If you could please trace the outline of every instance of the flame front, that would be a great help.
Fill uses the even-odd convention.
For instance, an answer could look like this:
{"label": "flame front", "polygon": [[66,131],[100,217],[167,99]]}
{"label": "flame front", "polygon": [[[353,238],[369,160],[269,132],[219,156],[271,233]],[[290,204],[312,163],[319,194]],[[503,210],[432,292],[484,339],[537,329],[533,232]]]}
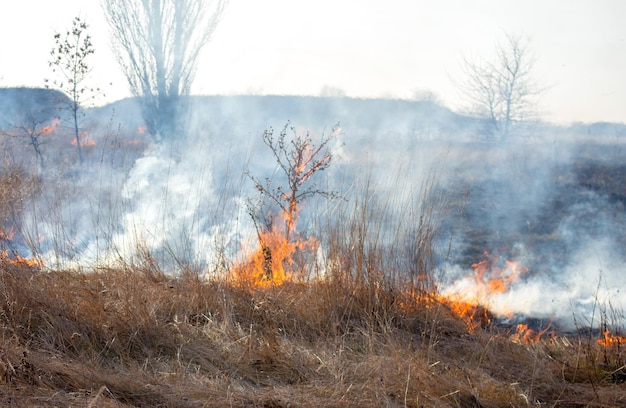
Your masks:
{"label": "flame front", "polygon": [[[86,147],[94,146],[96,145],[96,141],[91,139],[89,133],[85,131],[81,131],[80,133],[79,131],[79,138],[81,146]],[[71,144],[72,146],[76,146],[76,143],[77,145],[76,139],[72,139]]]}
{"label": "flame front", "polygon": [[0,252],[0,263],[13,265],[19,267],[40,268],[42,265],[40,261],[26,258],[18,254],[14,255],[10,255],[8,251],[4,250]]}
{"label": "flame front", "polygon": [[[38,260],[26,258],[14,251],[9,252],[9,251],[3,248],[0,252],[0,264],[7,264],[19,267],[39,268],[43,266],[42,262]],[[17,232],[15,226],[10,226],[12,227],[0,229],[0,243],[2,247],[14,245],[13,239],[14,240]]]}
{"label": "flame front", "polygon": [[520,276],[529,271],[518,262],[508,260],[504,261],[504,267],[500,268],[496,266],[498,262],[497,258],[490,257],[488,253],[485,253],[485,259],[472,265],[474,271],[474,275],[479,293],[487,296],[508,291],[512,283],[518,280]]}
{"label": "flame front", "polygon": [[511,335],[510,338],[512,341],[520,343],[525,344],[535,343],[541,340],[541,337],[550,329],[552,322],[547,327],[538,332],[528,327],[528,324],[518,324],[516,327],[516,332]]}
{"label": "flame front", "polygon": [[[508,291],[519,278],[529,270],[519,262],[508,260],[501,262],[500,258],[491,256],[485,251],[484,259],[472,265],[473,273],[458,280],[435,296],[436,301],[446,306],[456,315],[464,320],[470,330],[485,326],[491,322],[495,316],[512,318],[511,312],[502,308],[494,311],[491,306],[493,297]],[[547,329],[537,333],[527,328],[520,327],[521,333],[514,335],[514,340],[527,341],[541,337]]]}
{"label": "flame front", "polygon": [[513,313],[502,306],[494,310],[492,306],[493,300],[496,295],[506,293],[519,278],[529,270],[519,262],[508,260],[502,262],[500,258],[491,256],[485,251],[484,259],[476,263],[472,264],[473,271],[471,275],[463,277],[444,290],[443,295],[447,298],[456,303],[465,303],[471,305],[479,305],[490,310],[496,316],[511,318]]}
{"label": "flame front", "polygon": [[626,337],[617,335],[612,335],[609,330],[605,330],[603,334],[603,338],[597,340],[598,344],[606,347],[617,346],[624,344],[626,344]]}
{"label": "flame front", "polygon": [[41,130],[42,135],[48,135],[53,133],[59,125],[60,123],[60,119],[58,118],[54,118],[49,125],[44,126]]}
{"label": "flame front", "polygon": [[[300,237],[295,233],[296,217],[289,218],[285,216],[280,218],[282,222],[273,222],[270,231],[258,232],[259,248],[241,265],[236,266],[233,270],[233,275],[236,280],[245,282],[254,286],[265,286],[280,285],[289,280],[293,279],[292,267],[293,263],[293,255],[298,251],[315,250],[319,243],[313,237],[306,240],[299,238],[291,241],[290,237]],[[290,236],[286,234],[288,222],[291,232]]]}

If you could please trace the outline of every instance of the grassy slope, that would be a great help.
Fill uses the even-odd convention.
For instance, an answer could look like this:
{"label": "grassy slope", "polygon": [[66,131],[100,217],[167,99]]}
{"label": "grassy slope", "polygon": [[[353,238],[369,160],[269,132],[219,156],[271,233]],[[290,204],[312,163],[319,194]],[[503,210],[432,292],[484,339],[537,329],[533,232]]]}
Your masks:
{"label": "grassy slope", "polygon": [[507,330],[489,325],[472,330],[444,305],[396,291],[379,281],[366,284],[338,277],[322,282],[290,283],[277,287],[255,289],[224,281],[204,282],[193,275],[171,278],[144,266],[85,274],[70,272],[44,272],[4,263],[0,275],[1,328],[0,353],[0,404],[4,406],[86,406],[90,407],[157,406],[187,407],[204,406],[451,406],[468,407],[529,406],[539,402],[553,406],[626,406],[625,383],[619,383],[615,371],[625,362],[623,346],[606,349],[582,335],[574,338],[555,337],[531,344],[521,344],[510,340]]}

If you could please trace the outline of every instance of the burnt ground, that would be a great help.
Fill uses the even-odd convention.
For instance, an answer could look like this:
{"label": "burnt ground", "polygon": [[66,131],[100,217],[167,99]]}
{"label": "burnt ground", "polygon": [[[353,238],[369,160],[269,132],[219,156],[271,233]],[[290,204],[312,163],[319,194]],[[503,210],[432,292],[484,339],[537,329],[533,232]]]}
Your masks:
{"label": "burnt ground", "polygon": [[469,158],[456,166],[448,188],[452,205],[443,226],[445,240],[452,236],[454,244],[451,256],[454,263],[466,266],[481,260],[486,252],[509,259],[524,257],[530,269],[539,273],[543,270],[560,267],[589,240],[609,240],[620,250],[617,255],[625,258],[626,229],[626,146],[587,143],[569,147],[570,154],[565,157],[534,151],[532,146],[522,147],[528,151],[520,153],[520,148],[503,149],[496,146],[474,145],[467,147],[473,152],[464,156]]}

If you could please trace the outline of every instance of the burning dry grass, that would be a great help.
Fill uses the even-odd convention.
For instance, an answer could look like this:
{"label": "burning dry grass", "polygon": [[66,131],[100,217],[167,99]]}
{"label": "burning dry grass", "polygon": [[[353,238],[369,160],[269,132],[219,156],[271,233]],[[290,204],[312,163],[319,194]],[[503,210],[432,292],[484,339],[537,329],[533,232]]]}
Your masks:
{"label": "burning dry grass", "polygon": [[[140,264],[83,273],[71,271],[44,271],[39,267],[0,256],[0,406],[171,407],[232,406],[336,406],[483,407],[552,405],[557,406],[625,406],[624,382],[626,358],[620,332],[597,336],[588,331],[569,335],[540,333],[545,327],[505,327],[495,324],[488,310],[476,303],[456,301],[437,294],[432,283],[436,210],[440,204],[436,199],[403,211],[396,226],[391,223],[367,193],[337,215],[318,240],[327,250],[319,274],[303,271],[306,266],[286,263],[292,278],[284,280],[271,279],[259,284],[264,259],[259,259],[250,273],[234,272],[228,279],[204,280],[189,272],[176,277],[165,274],[148,252],[139,250]],[[0,204],[14,200],[8,196]]]}
{"label": "burning dry grass", "polygon": [[[472,329],[445,304],[430,298],[428,305],[381,281],[365,283],[340,278],[253,288],[222,281],[206,282],[191,274],[173,278],[151,270],[103,270],[87,274],[72,272],[44,272],[33,268],[4,265],[0,274],[1,321],[0,360],[0,398],[3,406],[88,406],[92,407],[165,406],[531,406],[538,402],[564,406],[619,406],[624,404],[624,384],[616,381],[617,366],[625,361],[620,347],[606,347],[580,337],[556,337],[528,345],[510,340],[510,331],[494,326]],[[602,356],[610,352],[610,364],[605,365]]]}

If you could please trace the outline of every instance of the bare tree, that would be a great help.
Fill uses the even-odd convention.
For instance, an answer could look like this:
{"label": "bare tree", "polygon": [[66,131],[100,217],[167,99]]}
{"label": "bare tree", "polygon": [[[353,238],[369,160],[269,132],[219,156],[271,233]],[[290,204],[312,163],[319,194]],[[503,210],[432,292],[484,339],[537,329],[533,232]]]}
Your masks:
{"label": "bare tree", "polygon": [[53,118],[50,122],[47,117],[30,113],[25,115],[21,122],[13,125],[13,131],[14,135],[25,140],[25,144],[31,146],[38,160],[38,174],[41,175],[45,166],[43,148],[43,146],[47,141],[45,137],[53,133],[59,121],[59,118]]}
{"label": "bare tree", "polygon": [[[273,262],[272,249],[264,239],[267,234],[277,230],[274,223],[277,219],[285,223],[280,229],[284,243],[290,243],[293,237],[300,204],[306,199],[316,195],[331,198],[338,197],[337,193],[320,188],[312,179],[315,174],[322,172],[330,166],[332,155],[328,148],[329,143],[342,132],[339,125],[335,126],[329,134],[323,136],[318,144],[314,143],[309,133],[299,134],[288,122],[276,138],[273,129],[266,130],[263,134],[263,141],[272,152],[278,166],[278,175],[277,179],[267,178],[262,180],[248,173],[261,197],[261,203],[248,202],[248,212],[254,223],[264,257],[264,263],[263,267],[266,279],[272,280]],[[266,211],[264,203],[265,199],[278,208],[279,216],[272,216],[271,211]]]}
{"label": "bare tree", "polygon": [[532,72],[536,61],[529,49],[527,40],[518,35],[506,34],[503,40],[497,43],[494,60],[486,60],[482,59],[477,61],[464,58],[462,63],[466,78],[461,90],[470,104],[473,112],[487,118],[492,132],[498,135],[503,142],[510,133],[512,124],[531,117],[535,114],[536,104],[535,98],[544,90],[532,79]]}
{"label": "bare tree", "polygon": [[198,59],[201,50],[207,44],[216,28],[228,0],[102,0],[102,5],[107,19],[112,31],[114,50],[129,84],[131,92],[142,100],[142,114],[149,132],[154,137],[171,137],[177,129],[179,123],[181,97],[189,94],[191,85],[194,78]]}
{"label": "bare tree", "polygon": [[91,71],[90,67],[87,63],[87,58],[95,52],[90,35],[86,32],[88,25],[79,17],[75,17],[72,24],[72,28],[63,35],[59,33],[54,34],[55,44],[50,53],[51,57],[49,65],[58,78],[53,80],[45,79],[46,87],[50,87],[51,84],[69,95],[69,99],[62,101],[68,106],[64,106],[71,112],[72,126],[78,152],[79,162],[83,163],[83,158],[80,139],[79,118],[82,113],[82,106],[86,103],[93,100],[100,92],[100,88],[90,87],[85,84]]}
{"label": "bare tree", "polygon": [[44,164],[44,159],[42,151],[43,136],[50,133],[50,128],[46,126],[42,126],[34,120],[32,121],[30,126],[23,126],[19,129],[23,131],[23,135],[27,137],[27,143],[32,146],[36,155],[39,159],[39,173],[43,172]]}

